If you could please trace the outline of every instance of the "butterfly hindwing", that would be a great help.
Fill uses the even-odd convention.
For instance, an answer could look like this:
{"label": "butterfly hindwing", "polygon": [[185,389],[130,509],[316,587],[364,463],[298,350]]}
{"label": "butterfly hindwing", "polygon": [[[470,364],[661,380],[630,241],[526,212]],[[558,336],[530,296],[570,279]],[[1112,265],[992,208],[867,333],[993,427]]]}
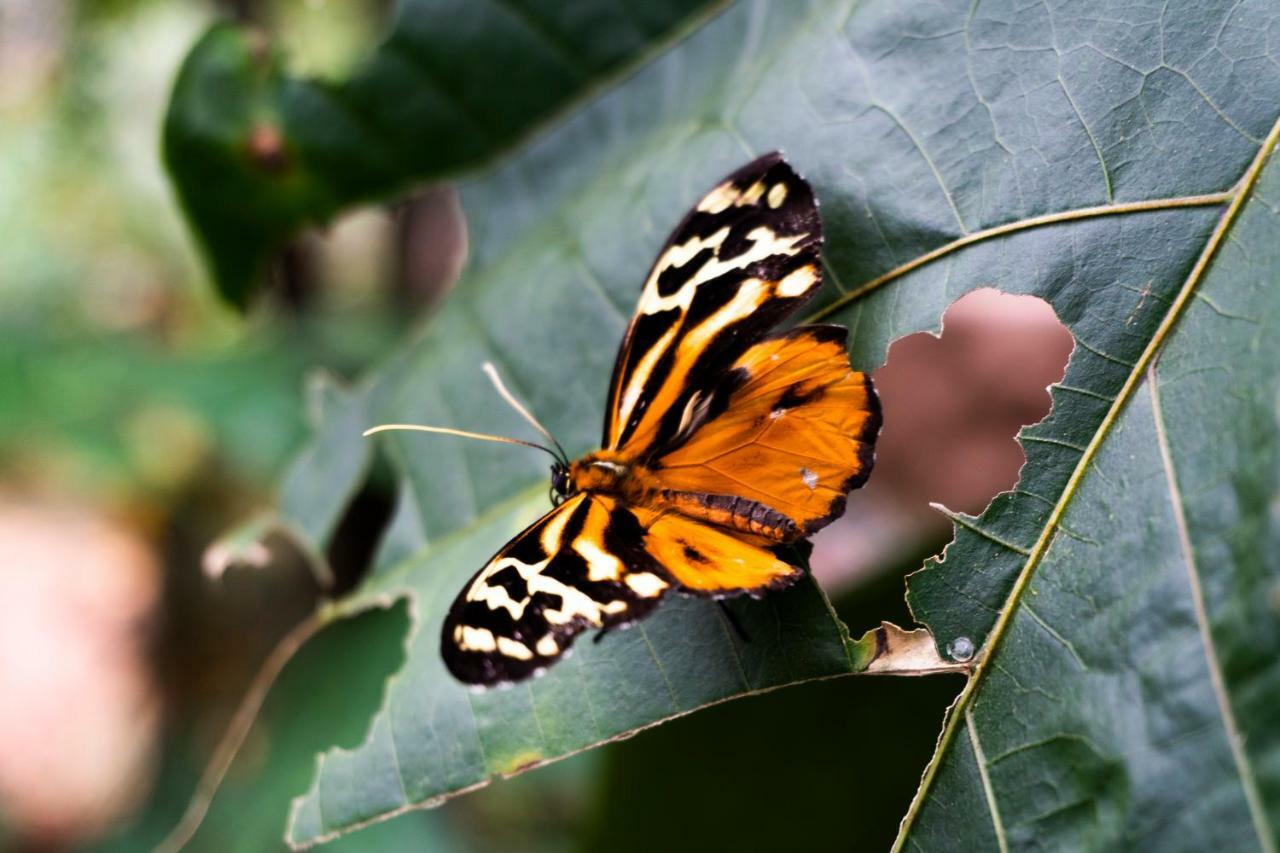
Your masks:
{"label": "butterfly hindwing", "polygon": [[673,584],[668,574],[643,547],[644,530],[635,515],[613,497],[580,493],[562,503],[509,542],[470,581],[456,599],[445,620],[442,633],[442,653],[449,670],[462,682],[485,685],[521,680],[561,658],[576,635],[587,629],[620,626],[647,615]]}
{"label": "butterfly hindwing", "polygon": [[714,518],[725,496],[754,505],[761,522],[750,531],[782,543],[811,535],[843,512],[847,493],[865,481],[872,467],[874,443],[882,421],[878,401],[868,375],[851,370],[845,345],[846,330],[838,326],[806,326],[768,337],[752,346],[735,361],[717,390],[709,395],[704,418],[691,422],[688,435],[676,449],[654,461],[654,477],[662,487],[678,494],[691,514]]}
{"label": "butterfly hindwing", "polygon": [[676,513],[662,513],[638,507],[634,512],[647,529],[645,548],[655,561],[661,564],[684,592],[718,598],[742,594],[760,594],[768,590],[786,587],[800,578],[804,571],[780,558],[768,547]]}
{"label": "butterfly hindwing", "polygon": [[811,297],[821,285],[819,250],[823,232],[814,196],[807,183],[775,151],[747,165],[708,192],[675,229],[646,279],[636,311],[622,342],[611,381],[602,445],[642,458],[667,448],[678,432],[691,397],[709,391],[739,354]]}

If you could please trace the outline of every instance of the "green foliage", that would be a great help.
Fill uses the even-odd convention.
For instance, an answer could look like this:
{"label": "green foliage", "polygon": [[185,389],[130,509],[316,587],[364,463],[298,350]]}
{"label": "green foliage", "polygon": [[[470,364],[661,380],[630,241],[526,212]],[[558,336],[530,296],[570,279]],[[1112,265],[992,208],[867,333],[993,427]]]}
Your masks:
{"label": "green foliage", "polygon": [[[247,853],[284,848],[279,841],[280,814],[287,809],[291,792],[313,772],[315,750],[334,743],[357,743],[371,707],[375,707],[382,680],[402,662],[403,652],[399,642],[408,621],[403,606],[388,610],[375,610],[321,631],[289,662],[259,715],[253,732],[195,837],[183,848],[194,851],[243,851]],[[350,844],[335,847],[355,851],[430,847],[434,850],[458,849],[448,827],[438,814],[430,814],[351,837]],[[151,821],[130,827],[101,845],[103,851],[153,849],[172,827],[171,807]],[[162,801],[170,799],[165,792],[186,793],[192,784],[185,755],[167,755],[159,782]],[[180,813],[183,802],[170,803]]]}
{"label": "green foliage", "polygon": [[176,82],[164,131],[164,157],[190,221],[204,247],[219,289],[233,304],[245,305],[271,251],[305,224],[320,223],[351,204],[382,198],[418,182],[477,167],[511,148],[579,98],[589,94],[720,4],[711,0],[668,0],[633,5],[620,0],[514,4],[443,0],[401,0],[384,44],[347,80],[338,82],[289,76],[282,56],[257,33],[225,24],[211,28],[190,53]]}
{"label": "green foliage", "polygon": [[[1280,693],[1277,534],[1274,501],[1280,490],[1280,446],[1275,405],[1280,387],[1280,299],[1275,286],[1280,264],[1280,174],[1272,160],[1202,280],[1195,269],[1181,287],[1193,300],[1156,360],[1136,363],[1129,374],[1136,382],[1114,422],[1104,422],[1058,502],[1062,515],[1025,554],[1017,553],[1019,586],[1002,608],[993,647],[950,720],[906,838],[925,847],[1061,847],[1183,849],[1274,849],[1280,818],[1280,736],[1273,711]],[[957,572],[945,564],[929,571],[952,578]],[[970,815],[957,814],[958,803],[972,803]]]}
{"label": "green foliage", "polygon": [[[1280,699],[1280,633],[1276,632],[1277,354],[1269,334],[1277,313],[1275,142],[1280,66],[1264,35],[1278,24],[1272,7],[1252,2],[1109,8],[824,2],[739,4],[464,188],[472,261],[455,294],[421,334],[353,392],[290,476],[327,500],[284,503],[289,521],[325,540],[342,499],[357,487],[367,451],[352,423],[425,422],[519,435],[522,423],[496,399],[476,392],[482,361],[493,361],[573,454],[594,446],[611,358],[643,274],[670,226],[710,183],[751,156],[780,147],[814,185],[826,218],[829,295],[818,315],[850,325],[853,364],[873,369],[896,336],[931,328],[954,298],[984,285],[1047,299],[1078,342],[1049,418],[1023,435],[1028,460],[1018,486],[977,518],[959,517],[956,542],[911,582],[910,604],[945,652],[969,641],[976,667],[951,715],[899,839],[925,849],[1100,846],[1273,847],[1280,816],[1280,744],[1265,715]],[[544,460],[504,448],[450,444],[449,439],[396,436],[386,441],[400,476],[399,508],[372,577],[339,606],[351,613],[403,596],[412,604],[408,654],[359,748],[325,753],[310,791],[295,802],[288,839],[302,845],[736,694],[856,668],[842,630],[814,586],[740,606],[756,642],[741,647],[706,603],[674,600],[641,627],[578,646],[578,656],[530,685],[472,696],[446,676],[436,651],[440,619],[465,578],[546,502]],[[332,135],[330,153],[359,172],[368,151]]]}
{"label": "green foliage", "polygon": [[0,343],[0,462],[21,464],[21,455],[39,454],[72,462],[88,491],[161,494],[181,486],[202,465],[216,460],[225,472],[250,482],[262,482],[281,469],[280,456],[294,451],[306,430],[297,387],[307,368],[304,358],[322,355],[267,341],[247,342],[237,353],[205,355],[169,352],[160,347],[116,337],[95,336],[69,342],[39,334],[14,333]]}

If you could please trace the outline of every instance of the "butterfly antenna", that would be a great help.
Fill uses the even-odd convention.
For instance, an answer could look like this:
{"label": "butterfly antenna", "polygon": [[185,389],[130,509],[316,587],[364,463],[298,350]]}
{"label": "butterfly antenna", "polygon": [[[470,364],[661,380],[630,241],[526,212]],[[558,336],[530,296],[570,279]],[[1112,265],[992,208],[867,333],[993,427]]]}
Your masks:
{"label": "butterfly antenna", "polygon": [[554,450],[542,445],[518,439],[507,437],[443,427],[409,424],[382,424],[366,430],[361,434],[366,437],[380,432],[401,430],[406,431],[416,431],[455,436],[479,440],[523,446],[541,450],[551,455],[559,461],[559,457]]}
{"label": "butterfly antenna", "polygon": [[494,365],[490,362],[486,362],[482,365],[484,371],[501,397],[540,433],[550,441],[559,452],[563,463],[568,464],[569,460],[565,450],[554,437],[511,392],[506,387],[502,381]]}

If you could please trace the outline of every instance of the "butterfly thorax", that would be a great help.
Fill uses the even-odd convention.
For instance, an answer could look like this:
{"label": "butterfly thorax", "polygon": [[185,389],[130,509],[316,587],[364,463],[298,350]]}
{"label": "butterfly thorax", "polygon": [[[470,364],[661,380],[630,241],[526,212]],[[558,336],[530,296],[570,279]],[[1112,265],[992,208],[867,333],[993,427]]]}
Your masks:
{"label": "butterfly thorax", "polygon": [[773,543],[793,541],[801,535],[799,528],[786,516],[764,504],[737,496],[684,491],[665,488],[655,470],[623,457],[615,451],[601,450],[583,457],[570,465],[567,478],[569,492],[595,492],[619,497],[629,504],[678,514],[749,536],[755,541]]}
{"label": "butterfly thorax", "polygon": [[601,450],[582,457],[570,465],[567,478],[569,493],[594,492],[619,496],[633,504],[648,505],[652,503],[656,491],[651,472],[644,466],[623,458],[615,451]]}

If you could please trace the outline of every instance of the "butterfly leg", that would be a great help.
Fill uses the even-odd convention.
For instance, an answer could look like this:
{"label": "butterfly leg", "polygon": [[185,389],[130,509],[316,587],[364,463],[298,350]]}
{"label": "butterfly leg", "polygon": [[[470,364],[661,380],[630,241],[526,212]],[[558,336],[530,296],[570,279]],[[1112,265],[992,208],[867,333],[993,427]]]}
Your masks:
{"label": "butterfly leg", "polygon": [[751,638],[745,630],[736,616],[725,601],[719,599],[716,603],[742,642],[747,643],[751,643]]}

